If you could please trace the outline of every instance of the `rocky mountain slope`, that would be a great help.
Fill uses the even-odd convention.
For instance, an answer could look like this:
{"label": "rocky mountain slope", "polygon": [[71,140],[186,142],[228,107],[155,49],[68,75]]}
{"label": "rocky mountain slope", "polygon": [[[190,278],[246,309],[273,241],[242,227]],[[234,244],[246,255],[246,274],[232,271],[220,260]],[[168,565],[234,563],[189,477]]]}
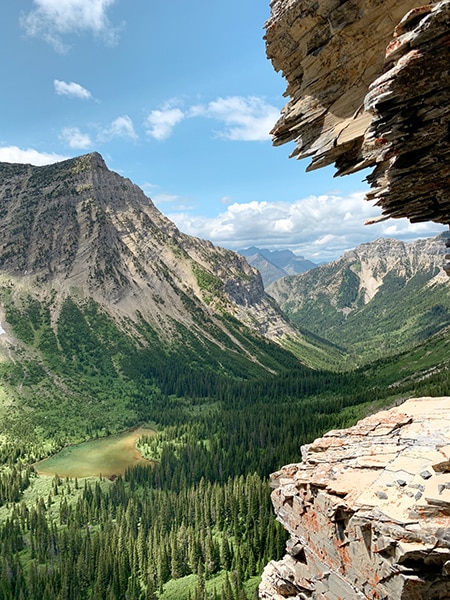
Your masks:
{"label": "rocky mountain slope", "polygon": [[336,261],[320,266],[313,270],[300,275],[281,279],[269,286],[268,291],[277,301],[293,322],[349,350],[353,355],[372,359],[405,349],[414,344],[422,341],[450,324],[450,302],[448,298],[448,280],[441,268],[445,246],[443,235],[433,238],[407,243],[392,239],[381,239],[359,246]]}
{"label": "rocky mountain slope", "polygon": [[248,262],[260,272],[265,288],[275,281],[285,276],[299,274],[307,271],[313,268],[317,265],[301,256],[297,256],[291,250],[277,250],[273,251],[266,249],[262,249],[255,247],[251,247],[237,252],[245,257]]}
{"label": "rocky mountain slope", "polygon": [[44,296],[50,289],[57,290],[57,303],[69,294],[91,297],[135,321],[137,309],[164,337],[170,333],[172,319],[194,327],[191,305],[211,316],[224,311],[248,325],[257,333],[279,340],[285,335],[294,333],[272,301],[265,295],[259,275],[237,254],[183,234],[161,214],[139,188],[119,175],[108,170],[100,154],[93,154],[43,167],[0,164],[0,212],[2,235],[0,250],[0,273],[19,286],[26,283]]}

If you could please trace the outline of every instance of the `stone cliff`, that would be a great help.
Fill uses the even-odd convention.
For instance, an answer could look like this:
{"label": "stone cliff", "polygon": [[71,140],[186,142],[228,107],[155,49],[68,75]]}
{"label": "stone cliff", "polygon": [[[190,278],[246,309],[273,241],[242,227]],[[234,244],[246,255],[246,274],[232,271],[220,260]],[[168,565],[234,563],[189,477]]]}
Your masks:
{"label": "stone cliff", "polygon": [[382,217],[406,217],[413,221],[433,221],[450,224],[449,115],[450,1],[436,2],[417,7],[417,0],[370,0],[271,0],[271,16],[266,25],[266,49],[275,69],[282,72],[288,83],[286,94],[289,100],[272,132],[275,146],[294,140],[297,146],[291,156],[312,158],[309,170],[335,162],[338,176],[351,173],[366,167],[376,167],[368,179],[372,189],[366,196],[382,208]]}
{"label": "stone cliff", "polygon": [[370,600],[436,600],[450,597],[450,397],[410,399],[400,406],[364,419],[349,429],[330,432],[302,449],[302,464],[290,464],[271,476],[274,489],[272,496],[277,516],[290,533],[285,559],[267,564],[260,589],[260,599]]}

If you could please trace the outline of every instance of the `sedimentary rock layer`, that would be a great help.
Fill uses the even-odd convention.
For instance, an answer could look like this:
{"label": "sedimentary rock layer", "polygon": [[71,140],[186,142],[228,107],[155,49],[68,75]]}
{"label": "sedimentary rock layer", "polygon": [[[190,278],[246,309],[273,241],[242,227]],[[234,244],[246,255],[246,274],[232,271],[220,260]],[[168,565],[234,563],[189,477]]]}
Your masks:
{"label": "sedimentary rock layer", "polygon": [[266,52],[277,71],[281,70],[288,83],[286,94],[290,98],[272,132],[275,146],[294,140],[297,146],[291,155],[300,158],[312,156],[310,170],[335,162],[339,176],[370,166],[377,166],[368,179],[372,188],[367,199],[376,201],[385,216],[407,217],[412,221],[450,222],[449,110],[450,86],[450,1],[444,1],[417,7],[417,0],[370,0],[274,0],[271,4],[271,16],[266,25]]}
{"label": "sedimentary rock layer", "polygon": [[382,600],[434,600],[450,597],[450,397],[411,399],[400,406],[364,419],[350,429],[330,432],[302,449],[303,463],[286,466],[271,477],[275,489],[272,496],[277,516],[290,533],[286,555],[282,561],[269,563],[264,572],[259,596],[262,600],[299,599],[336,600],[336,598]]}

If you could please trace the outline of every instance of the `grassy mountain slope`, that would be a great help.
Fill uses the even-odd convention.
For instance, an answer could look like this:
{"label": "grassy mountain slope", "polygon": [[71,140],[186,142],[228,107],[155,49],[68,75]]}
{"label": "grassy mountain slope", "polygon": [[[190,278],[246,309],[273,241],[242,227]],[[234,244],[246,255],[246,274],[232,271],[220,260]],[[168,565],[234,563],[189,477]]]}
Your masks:
{"label": "grassy mountain slope", "polygon": [[267,289],[295,323],[338,345],[348,353],[350,364],[366,362],[403,351],[427,339],[450,324],[450,297],[448,293],[448,280],[441,267],[445,242],[441,235],[436,238],[407,244],[396,240],[381,240],[360,246],[337,261],[319,267],[308,273],[280,280]]}

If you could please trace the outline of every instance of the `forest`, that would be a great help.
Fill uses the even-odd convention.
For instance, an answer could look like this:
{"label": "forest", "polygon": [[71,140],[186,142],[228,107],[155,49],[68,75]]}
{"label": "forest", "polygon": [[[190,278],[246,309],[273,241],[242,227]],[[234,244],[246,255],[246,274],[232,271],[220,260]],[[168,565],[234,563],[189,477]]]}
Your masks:
{"label": "forest", "polygon": [[[0,597],[6,600],[26,599],[47,600],[80,599],[253,600],[264,565],[283,556],[286,534],[275,518],[270,501],[269,475],[283,465],[300,460],[300,446],[331,429],[349,426],[368,413],[415,395],[445,395],[449,382],[446,339],[442,334],[398,356],[380,360],[358,370],[343,372],[305,367],[287,350],[255,338],[251,343],[265,351],[265,361],[278,369],[258,368],[243,360],[238,365],[226,364],[227,357],[217,357],[214,350],[191,339],[191,354],[184,346],[161,352],[144,322],[141,330],[153,344],[138,347],[91,303],[81,309],[69,300],[62,309],[57,331],[50,328],[47,308],[32,301],[25,312],[10,305],[8,316],[18,336],[41,353],[9,366],[1,365],[3,381],[12,389],[22,383],[22,404],[13,405],[2,422],[2,431],[8,431],[0,447]],[[144,423],[158,431],[154,437],[141,437],[137,447],[151,462],[131,468],[116,477],[63,478],[38,476],[33,463],[66,445],[132,427]],[[221,359],[226,369],[216,366]]]}

